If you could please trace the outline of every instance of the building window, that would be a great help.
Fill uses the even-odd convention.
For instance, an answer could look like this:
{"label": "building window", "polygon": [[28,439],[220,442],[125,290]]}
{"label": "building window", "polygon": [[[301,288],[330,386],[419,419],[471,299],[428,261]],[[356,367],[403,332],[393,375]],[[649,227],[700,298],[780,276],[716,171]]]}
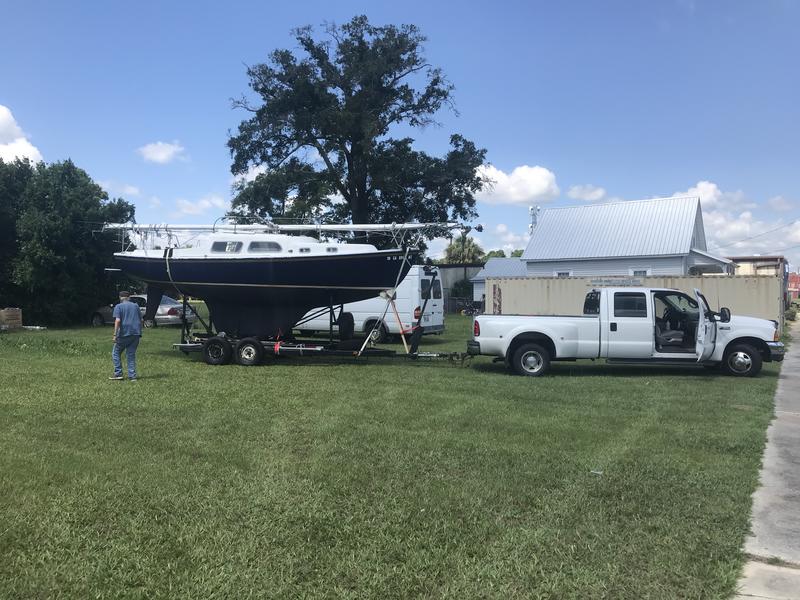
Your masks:
{"label": "building window", "polygon": [[252,241],[248,247],[248,251],[254,253],[270,253],[281,252],[282,248],[278,243],[270,241]]}
{"label": "building window", "polygon": [[217,253],[236,253],[240,252],[243,245],[242,241],[218,241],[212,243],[211,251]]}
{"label": "building window", "polygon": [[564,278],[571,277],[572,275],[572,271],[555,271],[554,273],[554,277],[560,278]]}
{"label": "building window", "polygon": [[635,277],[646,277],[652,274],[651,268],[635,269],[631,268],[633,269],[629,269],[629,275]]}
{"label": "building window", "polygon": [[624,292],[618,292],[614,294],[614,317],[628,317],[647,318],[647,308],[646,297],[644,293]]}

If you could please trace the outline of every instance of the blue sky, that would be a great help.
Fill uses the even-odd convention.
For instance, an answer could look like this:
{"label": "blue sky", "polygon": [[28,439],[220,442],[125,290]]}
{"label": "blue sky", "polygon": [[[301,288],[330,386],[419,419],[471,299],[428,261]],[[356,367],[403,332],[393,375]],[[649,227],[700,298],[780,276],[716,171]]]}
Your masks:
{"label": "blue sky", "polygon": [[524,246],[529,205],[554,206],[664,196],[690,191],[702,196],[709,246],[721,246],[719,254],[767,253],[785,249],[795,265],[800,264],[800,224],[789,225],[800,217],[800,79],[798,75],[800,2],[773,0],[757,2],[683,0],[583,2],[341,2],[266,3],[146,2],[4,2],[0,60],[0,156],[24,154],[49,161],[71,158],[112,193],[135,203],[139,222],[208,222],[221,214],[232,193],[227,135],[245,116],[229,100],[248,91],[245,65],[264,61],[273,48],[293,47],[292,27],[346,21],[355,14],[366,13],[373,23],[415,23],[430,38],[425,49],[430,62],[441,67],[455,85],[458,114],[440,113],[441,126],[413,132],[421,149],[442,152],[450,134],[457,131],[487,149],[495,188],[481,197],[478,220],[487,226],[479,241],[487,248]]}

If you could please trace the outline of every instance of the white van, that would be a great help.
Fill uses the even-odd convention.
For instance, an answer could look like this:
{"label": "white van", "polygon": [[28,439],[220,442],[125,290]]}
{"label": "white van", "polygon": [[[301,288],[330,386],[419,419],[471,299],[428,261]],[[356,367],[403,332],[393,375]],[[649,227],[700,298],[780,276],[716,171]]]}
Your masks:
{"label": "white van", "polygon": [[[425,334],[434,333],[441,334],[444,330],[444,301],[437,267],[416,265],[411,267],[409,272],[396,289],[395,305],[402,324],[403,332],[409,334],[416,323],[427,296],[428,300],[421,324]],[[377,343],[386,340],[389,335],[396,335],[401,333],[400,325],[390,305],[385,316],[381,319],[387,304],[386,300],[378,296],[371,299],[345,304],[343,310],[352,314],[356,333],[369,334],[376,322],[381,322],[372,334],[372,340]],[[329,313],[325,313],[297,327],[302,334],[329,331]],[[304,318],[320,310],[313,308]],[[436,280],[432,279],[436,271]]]}

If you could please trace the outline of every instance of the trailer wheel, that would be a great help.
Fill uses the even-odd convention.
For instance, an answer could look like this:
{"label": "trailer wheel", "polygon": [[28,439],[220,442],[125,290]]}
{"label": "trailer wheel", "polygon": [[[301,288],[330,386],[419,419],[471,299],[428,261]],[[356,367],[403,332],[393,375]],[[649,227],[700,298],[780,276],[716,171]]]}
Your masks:
{"label": "trailer wheel", "polygon": [[229,363],[232,355],[232,348],[230,342],[226,339],[218,336],[214,336],[205,341],[203,347],[203,357],[205,362],[210,365],[223,365]]}
{"label": "trailer wheel", "polygon": [[340,341],[347,341],[353,338],[355,327],[354,318],[351,312],[342,312],[337,320],[338,328],[338,336]]}
{"label": "trailer wheel", "polygon": [[754,377],[761,371],[762,365],[762,358],[760,353],[754,348],[748,344],[735,344],[727,350],[723,359],[723,367],[726,373],[734,376],[743,377]]}
{"label": "trailer wheel", "polygon": [[104,325],[105,323],[103,318],[101,314],[99,313],[94,313],[91,318],[90,322],[92,327],[100,327]]}
{"label": "trailer wheel", "polygon": [[235,349],[235,356],[237,364],[244,366],[251,366],[259,364],[263,360],[264,350],[262,344],[256,338],[244,338],[237,343]]}
{"label": "trailer wheel", "polygon": [[388,333],[384,324],[381,323],[376,326],[374,321],[370,321],[365,328],[369,335],[371,342],[377,344],[385,342],[388,338]]}
{"label": "trailer wheel", "polygon": [[530,343],[521,345],[514,353],[512,360],[512,366],[515,372],[520,375],[534,377],[542,376],[548,372],[550,367],[550,356],[548,351],[537,344]]}

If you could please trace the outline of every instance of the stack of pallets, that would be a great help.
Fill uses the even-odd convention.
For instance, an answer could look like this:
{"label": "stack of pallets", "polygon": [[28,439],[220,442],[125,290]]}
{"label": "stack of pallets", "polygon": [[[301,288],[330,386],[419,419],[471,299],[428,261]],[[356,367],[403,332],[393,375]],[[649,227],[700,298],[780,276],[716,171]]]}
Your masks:
{"label": "stack of pallets", "polygon": [[22,312],[20,308],[6,308],[1,310],[0,311],[0,327],[3,329],[22,329]]}

